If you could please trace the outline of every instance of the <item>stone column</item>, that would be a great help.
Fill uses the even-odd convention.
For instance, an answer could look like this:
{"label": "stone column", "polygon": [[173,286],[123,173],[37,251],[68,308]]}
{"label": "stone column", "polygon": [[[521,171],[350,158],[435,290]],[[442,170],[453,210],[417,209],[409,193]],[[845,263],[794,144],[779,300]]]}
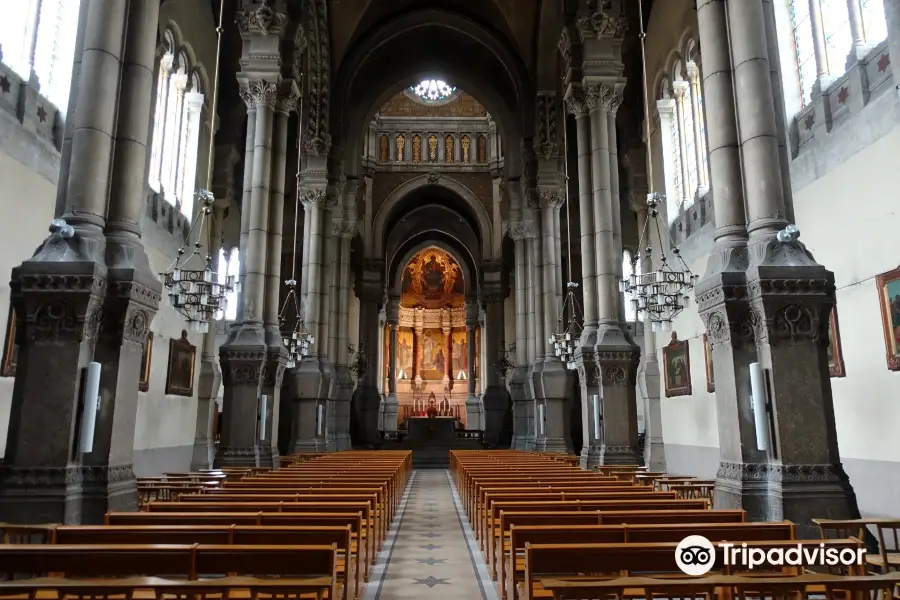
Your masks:
{"label": "stone column", "polygon": [[821,93],[827,86],[830,72],[821,6],[821,0],[808,0],[809,4],[810,26],[811,26],[814,51],[814,57],[817,69],[816,82],[813,89],[815,93]]}
{"label": "stone column", "polygon": [[382,264],[376,261],[364,260],[361,280],[357,282],[356,292],[360,302],[359,314],[360,321],[359,336],[360,340],[372,340],[367,346],[370,365],[353,393],[351,401],[351,421],[350,426],[354,441],[361,446],[374,446],[379,440],[378,426],[381,397],[379,390],[379,380],[383,378],[383,364],[375,359],[383,354],[383,328],[380,323],[380,316],[384,295],[384,288],[381,279],[384,270]]}
{"label": "stone column", "polygon": [[449,387],[452,383],[453,379],[452,352],[452,328],[449,323],[442,327],[442,332],[445,337],[445,372],[443,378],[444,385]]}
{"label": "stone column", "polygon": [[[818,263],[794,235],[775,234],[785,226],[782,176],[777,151],[777,129],[767,54],[764,10],[761,0],[740,3],[728,13],[733,51],[732,61],[736,88],[754,92],[737,96],[737,113],[741,137],[749,237],[749,264],[745,274],[750,311],[744,325],[754,332],[756,359],[766,371],[771,404],[772,442],[768,452],[757,451],[755,443],[744,451],[744,464],[722,461],[719,478],[746,478],[764,473],[767,481],[766,499],[749,512],[752,518],[788,519],[798,524],[798,534],[804,537],[815,535],[816,529],[811,519],[824,514],[840,519],[859,518],[856,496],[840,461],[829,372],[827,365],[828,321],[835,294],[833,273]],[[708,330],[716,331],[714,319],[708,319]],[[806,435],[795,435],[801,423]],[[750,465],[747,457],[760,461]]]}
{"label": "stone column", "polygon": [[[274,111],[279,102],[279,92],[276,83],[264,80],[240,79],[242,98],[247,106],[255,109],[251,198],[247,242],[246,267],[242,289],[241,322],[234,327],[225,343],[220,348],[220,362],[223,373],[224,388],[220,443],[215,462],[217,466],[272,466],[277,459],[277,443],[273,445],[270,435],[265,441],[259,439],[257,423],[261,396],[266,395],[268,403],[274,403],[276,394],[270,389],[278,380],[277,358],[270,364],[265,328],[266,309],[265,298],[268,256],[268,230],[270,226],[270,189],[272,176]],[[278,417],[278,405],[268,412],[270,422]]]}
{"label": "stone column", "polygon": [[389,346],[388,389],[388,394],[383,403],[380,420],[383,433],[389,437],[395,436],[398,429],[398,417],[399,405],[397,395],[397,331],[399,327],[399,297],[390,297],[386,306],[387,323],[390,331]]}
{"label": "stone column", "polygon": [[242,204],[240,227],[239,250],[239,279],[241,286],[237,296],[237,303],[236,318],[233,326],[237,328],[243,322],[244,316],[247,264],[247,257],[249,241],[252,205],[253,167],[253,154],[256,125],[256,104],[251,102],[247,104],[247,131],[245,147]]}
{"label": "stone column", "polygon": [[859,0],[847,0],[852,46],[850,54],[852,60],[856,61],[864,59],[868,49],[866,42],[866,38]]}
{"label": "stone column", "polygon": [[483,399],[484,413],[484,441],[491,447],[500,447],[504,445],[504,422],[511,399],[503,381],[503,377],[495,368],[495,362],[505,357],[504,328],[505,330],[503,296],[498,284],[485,289],[483,297],[486,314],[486,322],[483,332],[487,358],[482,376],[485,380],[486,387]]}
{"label": "stone column", "polygon": [[[422,384],[421,370],[422,350],[422,346],[423,326],[418,321],[413,329],[413,360],[412,371],[409,375],[414,384],[418,386]],[[419,317],[422,315],[418,314],[415,316]]]}
{"label": "stone column", "polygon": [[[900,57],[900,0],[884,0],[884,7],[887,26],[889,55],[892,57]],[[895,59],[891,61],[891,67],[895,88],[900,96],[900,60]]]}
{"label": "stone column", "polygon": [[[640,351],[622,322],[621,294],[618,290],[619,273],[621,269],[621,240],[617,238],[614,224],[616,217],[615,204],[619,202],[617,176],[613,178],[611,156],[616,154],[614,122],[609,116],[615,114],[621,101],[618,82],[611,85],[600,82],[586,87],[586,98],[590,112],[595,244],[597,267],[598,320],[597,342],[594,359],[596,367],[594,383],[599,387],[600,408],[602,417],[600,446],[595,452],[590,449],[582,461],[586,468],[597,464],[634,464],[638,462],[637,433],[636,374]],[[593,402],[583,413],[592,416],[588,427],[593,428]],[[585,376],[590,381],[590,374],[585,370]]]}
{"label": "stone column", "polygon": [[74,59],[70,83],[68,105],[65,113],[70,116],[66,120],[63,140],[61,151],[56,204],[54,213],[56,217],[62,216],[66,205],[66,197],[69,168],[72,156],[72,138],[74,130],[74,118],[79,91],[85,34],[87,27],[87,19],[90,12],[89,5],[90,0],[82,0],[80,7],[73,55]]}
{"label": "stone column", "polygon": [[[158,20],[158,1],[135,2],[130,13],[122,3],[93,0],[86,6],[82,61],[84,70],[74,110],[69,178],[59,183],[67,187],[65,204],[68,223],[53,221],[50,235],[32,257],[12,271],[11,300],[18,316],[17,339],[20,348],[4,465],[0,469],[0,518],[12,522],[100,523],[107,510],[135,510],[137,497],[132,458],[141,350],[160,299],[159,284],[151,274],[140,237],[139,219],[141,214],[155,44],[155,36],[140,30],[142,20]],[[104,363],[93,451],[82,455],[77,449],[84,367],[93,360]]]}
{"label": "stone column", "polygon": [[476,336],[475,332],[478,325],[479,309],[477,302],[473,299],[466,299],[466,320],[468,363],[467,377],[468,391],[466,399],[466,430],[475,431],[484,431],[484,410],[481,399],[476,393]]}

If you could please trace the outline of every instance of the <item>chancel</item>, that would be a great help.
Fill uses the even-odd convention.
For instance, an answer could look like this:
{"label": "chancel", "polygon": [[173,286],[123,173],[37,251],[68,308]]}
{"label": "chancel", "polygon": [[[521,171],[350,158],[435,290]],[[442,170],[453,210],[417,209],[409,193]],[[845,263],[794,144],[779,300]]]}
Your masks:
{"label": "chancel", "polygon": [[[613,588],[571,581],[591,560],[618,576],[632,571],[622,544],[677,544],[673,531],[774,545],[818,536],[842,550],[869,544],[867,562],[836,577],[881,576],[847,591],[882,590],[900,559],[891,534],[900,518],[900,266],[889,240],[900,225],[893,194],[900,176],[900,0],[29,0],[0,5],[0,198],[3,202],[0,315],[7,315],[0,380],[0,541],[28,541],[21,553],[0,544],[0,581],[5,567],[91,578],[76,559],[89,549],[102,561],[126,552],[108,544],[138,545],[116,576],[179,574],[192,585],[209,573],[303,578],[302,593],[388,599],[416,592],[489,598],[604,597]],[[156,544],[174,544],[159,574],[142,557]],[[51,582],[62,595],[90,595],[80,582]],[[247,584],[254,595],[289,585],[272,578]],[[648,596],[675,597],[684,590],[645,583]],[[665,560],[647,571],[675,572]],[[165,594],[168,582],[142,583]]]}

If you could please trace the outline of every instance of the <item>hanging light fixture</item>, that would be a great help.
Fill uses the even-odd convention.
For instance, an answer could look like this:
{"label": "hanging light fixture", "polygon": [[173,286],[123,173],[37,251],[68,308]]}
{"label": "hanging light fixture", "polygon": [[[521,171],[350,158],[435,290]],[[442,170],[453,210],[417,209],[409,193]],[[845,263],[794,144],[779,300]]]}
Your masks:
{"label": "hanging light fixture", "polygon": [[654,227],[660,241],[658,270],[639,274],[639,262],[642,257],[640,251],[632,255],[632,274],[620,281],[620,291],[630,295],[636,318],[643,312],[651,324],[651,331],[671,331],[673,320],[689,305],[691,292],[697,279],[681,256],[679,250],[670,236],[671,248],[671,257],[667,256],[666,251],[661,242],[664,230],[668,233],[668,227],[661,220],[660,207],[665,201],[665,195],[654,191],[654,182],[652,170],[652,158],[649,150],[650,132],[649,96],[646,66],[646,33],[644,29],[642,2],[639,1],[640,38],[642,55],[645,133],[648,150],[646,165],[649,190],[647,197],[647,219],[643,224],[639,240],[639,249],[647,245],[643,257],[649,265],[653,254],[652,240],[649,235]]}
{"label": "hanging light fixture", "polygon": [[[201,206],[199,217],[194,222],[183,245],[178,249],[175,260],[160,277],[173,307],[187,320],[189,330],[200,333],[208,333],[210,321],[223,315],[226,307],[226,296],[229,292],[238,291],[240,284],[233,275],[217,273],[213,266],[213,258],[211,253],[214,224],[213,206],[215,199],[211,190],[214,142],[215,136],[210,134],[206,188],[196,191],[197,202]],[[211,114],[214,121],[217,111],[220,56],[223,30],[224,0],[221,0],[217,37],[217,49]]]}
{"label": "hanging light fixture", "polygon": [[[556,331],[550,335],[548,341],[554,348],[554,352],[569,370],[575,370],[576,366],[574,360],[575,348],[580,339],[583,328],[583,313],[577,299],[576,293],[580,284],[573,281],[572,270],[571,221],[569,199],[568,166],[568,160],[565,158],[565,204],[567,221],[566,226],[567,246],[569,250],[569,258],[567,266],[567,275],[566,294],[559,313]],[[563,127],[564,143],[564,152],[567,152],[567,127]]]}
{"label": "hanging light fixture", "polygon": [[[279,314],[279,326],[283,343],[288,352],[288,360],[285,368],[295,368],[309,352],[310,346],[315,343],[315,339],[308,330],[305,324],[297,292],[297,283],[295,275],[297,262],[297,237],[300,205],[301,151],[301,143],[302,127],[298,126],[298,132],[297,147],[298,151],[296,179],[295,209],[293,229],[293,244],[291,278],[285,281],[288,291]],[[303,115],[301,106],[299,114]]]}

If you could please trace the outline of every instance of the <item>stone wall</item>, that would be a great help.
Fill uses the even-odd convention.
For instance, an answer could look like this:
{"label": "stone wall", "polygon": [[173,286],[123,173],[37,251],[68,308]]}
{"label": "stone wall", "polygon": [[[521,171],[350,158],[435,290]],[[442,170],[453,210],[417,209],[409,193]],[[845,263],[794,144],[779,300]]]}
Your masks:
{"label": "stone wall", "polygon": [[[846,376],[831,378],[841,458],[855,488],[862,515],[900,516],[900,442],[892,433],[900,419],[900,373],[887,371],[884,337],[874,276],[897,267],[900,260],[890,246],[900,219],[892,192],[900,177],[895,162],[900,146],[900,105],[889,70],[884,68],[887,43],[879,44],[802,110],[790,69],[792,56],[783,49],[791,43],[782,7],[778,4],[777,23],[786,83],[784,87],[790,145],[794,216],[804,242],[817,260],[835,273],[841,346]],[[660,390],[666,458],[669,472],[714,477],[718,468],[718,434],[715,393],[707,391],[702,322],[692,306],[677,319],[674,328],[680,340],[689,340],[692,395],[665,399],[664,388]],[[673,0],[655,4],[648,29],[648,72],[651,82],[665,73],[686,36],[696,31],[696,14],[691,0]],[[715,219],[710,198],[702,199],[673,222],[671,232],[693,272],[703,275],[713,242]],[[652,144],[655,183],[659,190],[664,184],[659,130],[654,128]],[[660,349],[670,340],[662,333],[656,337]]]}

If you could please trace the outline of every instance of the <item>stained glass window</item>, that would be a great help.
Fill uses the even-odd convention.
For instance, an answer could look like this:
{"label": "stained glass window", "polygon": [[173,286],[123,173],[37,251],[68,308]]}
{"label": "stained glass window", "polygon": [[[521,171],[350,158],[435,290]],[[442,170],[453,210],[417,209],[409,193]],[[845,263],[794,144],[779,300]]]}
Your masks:
{"label": "stained glass window", "polygon": [[887,38],[887,30],[884,6],[883,0],[860,0],[860,5],[863,21],[866,40],[869,44],[875,44],[879,43]]}
{"label": "stained glass window", "polygon": [[795,56],[799,71],[799,83],[804,107],[809,101],[813,85],[816,79],[817,69],[815,58],[812,31],[812,25],[810,17],[808,0],[791,0],[791,11]]}
{"label": "stained glass window", "polygon": [[457,88],[448,84],[444,80],[431,79],[427,79],[420,82],[418,85],[410,86],[409,91],[422,100],[430,102],[440,102],[449,98],[455,93]]}

